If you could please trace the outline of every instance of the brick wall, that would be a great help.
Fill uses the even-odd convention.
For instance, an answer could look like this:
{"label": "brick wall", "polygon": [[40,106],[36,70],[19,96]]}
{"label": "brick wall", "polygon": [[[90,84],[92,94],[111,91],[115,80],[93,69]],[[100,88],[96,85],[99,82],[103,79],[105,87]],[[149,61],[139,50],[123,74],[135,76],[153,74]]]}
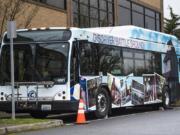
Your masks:
{"label": "brick wall", "polygon": [[138,0],[141,2],[147,3],[147,4],[152,6],[153,7],[158,9],[161,10],[162,6],[161,8],[161,4],[162,0]]}
{"label": "brick wall", "polygon": [[[51,27],[55,26],[62,27],[66,27],[68,22],[67,17],[67,12],[64,10],[63,10],[42,4],[37,2],[32,2],[32,1],[30,2],[25,2],[21,3],[20,9],[16,15],[15,20],[16,20],[17,28],[26,28],[28,21],[28,20],[32,20],[28,26],[27,28],[42,27]],[[5,5],[9,5],[7,4],[9,0],[3,1],[5,0],[0,0],[0,9],[1,7],[0,16],[0,32],[2,28],[2,32],[6,31],[6,27],[7,21],[8,20],[10,19],[4,19],[6,20],[4,21],[3,20],[6,11],[7,18],[11,15],[7,15]],[[15,2],[8,6],[8,13],[12,10],[15,3]],[[2,22],[4,22],[3,25],[2,26]],[[29,19],[32,18],[34,19]]]}
{"label": "brick wall", "polygon": [[[37,12],[32,21],[30,25],[31,28],[36,27],[51,27],[55,26],[62,27],[66,27],[67,25],[67,13],[64,11],[57,10],[55,9],[42,6],[41,6],[34,4],[28,3],[25,5],[30,7],[29,11],[31,8],[35,8],[33,7],[38,6]],[[22,20],[23,22],[23,16],[21,16],[17,21],[21,22]],[[28,16],[28,12],[26,12],[26,14],[24,16]]]}

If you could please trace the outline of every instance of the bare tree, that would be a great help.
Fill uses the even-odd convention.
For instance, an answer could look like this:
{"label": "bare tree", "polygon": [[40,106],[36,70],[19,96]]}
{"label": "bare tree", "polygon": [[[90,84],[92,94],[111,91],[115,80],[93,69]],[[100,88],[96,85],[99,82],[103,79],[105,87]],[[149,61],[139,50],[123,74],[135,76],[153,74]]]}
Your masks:
{"label": "bare tree", "polygon": [[38,5],[37,7],[36,5],[32,10],[31,14],[28,14],[28,15],[24,24],[24,27],[27,28],[31,26],[31,22],[36,15],[39,9]]}
{"label": "bare tree", "polygon": [[[8,21],[16,20],[20,20],[21,21],[17,22],[17,26],[18,28],[21,27],[25,28],[30,26],[31,22],[37,13],[38,11],[38,6],[27,6],[28,2],[27,4],[26,0],[0,0],[0,18],[0,37],[1,39],[5,30],[6,32],[7,22]],[[18,19],[21,18],[23,19]]]}

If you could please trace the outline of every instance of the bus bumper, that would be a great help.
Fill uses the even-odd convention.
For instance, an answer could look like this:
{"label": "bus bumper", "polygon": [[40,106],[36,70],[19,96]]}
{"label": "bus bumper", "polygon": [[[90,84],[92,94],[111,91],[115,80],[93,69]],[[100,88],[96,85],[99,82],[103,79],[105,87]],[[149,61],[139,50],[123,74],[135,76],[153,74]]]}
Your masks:
{"label": "bus bumper", "polygon": [[[36,101],[32,102],[34,101],[28,102],[30,101],[26,102],[20,101],[22,102],[18,102],[14,103],[16,104],[16,112],[19,113],[25,113],[37,111],[53,113],[58,113],[71,112],[75,112],[79,109],[78,108],[79,101],[42,101],[34,102]],[[2,101],[4,102],[0,102],[0,111],[9,112],[11,112],[12,104],[11,102],[7,101]]]}

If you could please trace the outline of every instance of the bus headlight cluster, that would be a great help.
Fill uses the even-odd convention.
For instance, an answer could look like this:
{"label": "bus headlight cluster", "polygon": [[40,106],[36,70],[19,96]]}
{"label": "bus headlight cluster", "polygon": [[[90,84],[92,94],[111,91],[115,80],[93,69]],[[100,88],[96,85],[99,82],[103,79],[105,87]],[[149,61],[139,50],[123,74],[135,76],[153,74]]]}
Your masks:
{"label": "bus headlight cluster", "polygon": [[66,92],[64,91],[60,91],[55,95],[54,100],[65,100],[66,98]]}
{"label": "bus headlight cluster", "polygon": [[62,96],[61,93],[58,93],[58,96],[61,97]]}
{"label": "bus headlight cluster", "polygon": [[1,97],[0,95],[0,101],[4,101],[4,93],[2,92],[0,93]]}

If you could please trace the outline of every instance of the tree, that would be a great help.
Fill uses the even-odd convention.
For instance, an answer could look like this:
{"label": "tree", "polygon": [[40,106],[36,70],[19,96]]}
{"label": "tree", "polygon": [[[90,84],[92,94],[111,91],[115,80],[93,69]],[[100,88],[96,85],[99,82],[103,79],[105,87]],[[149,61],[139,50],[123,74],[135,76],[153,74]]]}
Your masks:
{"label": "tree", "polygon": [[176,27],[180,26],[179,20],[180,22],[180,16],[174,13],[172,7],[169,7],[170,13],[170,19],[166,18],[164,20],[164,32],[170,34],[175,34],[175,35],[177,34],[173,32],[178,28]]}
{"label": "tree", "polygon": [[26,28],[30,27],[31,22],[36,14],[38,10],[38,6],[32,6],[28,5],[28,3],[24,0],[0,0],[0,40],[2,37],[5,30],[6,32],[7,26],[7,21],[17,20],[17,28],[23,27],[21,28]]}
{"label": "tree", "polygon": [[180,28],[176,29],[174,32],[175,34],[178,38],[180,41]]}

